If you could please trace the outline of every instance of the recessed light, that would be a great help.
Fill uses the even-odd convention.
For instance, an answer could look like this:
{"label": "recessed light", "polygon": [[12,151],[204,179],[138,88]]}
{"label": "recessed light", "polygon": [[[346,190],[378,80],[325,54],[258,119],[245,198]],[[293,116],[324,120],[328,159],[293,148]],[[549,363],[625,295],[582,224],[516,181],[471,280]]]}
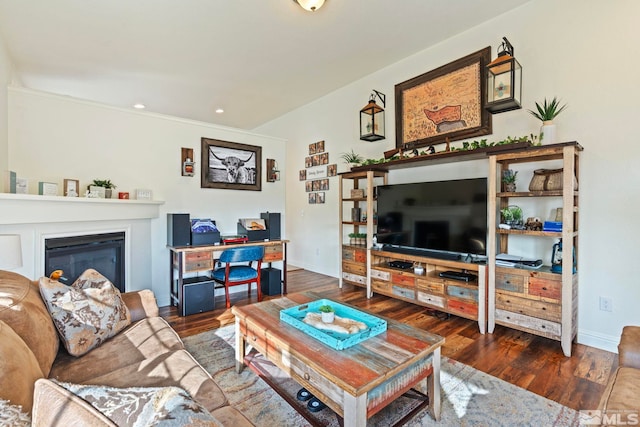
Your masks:
{"label": "recessed light", "polygon": [[224,113],[224,109],[220,108],[218,108],[214,111],[218,114],[220,114]]}
{"label": "recessed light", "polygon": [[147,107],[143,104],[141,103],[137,103],[132,106],[136,109],[144,109]]}

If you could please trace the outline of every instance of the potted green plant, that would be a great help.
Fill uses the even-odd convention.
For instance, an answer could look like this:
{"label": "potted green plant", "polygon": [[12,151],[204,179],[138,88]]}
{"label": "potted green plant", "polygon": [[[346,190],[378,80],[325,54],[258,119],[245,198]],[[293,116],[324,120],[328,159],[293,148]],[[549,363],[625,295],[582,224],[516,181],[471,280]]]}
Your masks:
{"label": "potted green plant", "polygon": [[357,233],[349,233],[348,236],[350,239],[349,243],[352,245],[356,244],[356,237]]}
{"label": "potted green plant", "polygon": [[366,243],[366,233],[357,233],[357,236],[356,236],[358,240],[357,239],[358,244],[363,245],[367,244]]}
{"label": "potted green plant", "polygon": [[542,126],[540,132],[540,142],[550,144],[555,143],[556,135],[556,128],[553,121],[560,113],[566,109],[567,105],[566,103],[562,105],[558,99],[555,96],[550,102],[545,98],[543,104],[535,103],[537,110],[528,110],[531,114],[542,122]]}
{"label": "potted green plant", "polygon": [[361,164],[364,160],[364,158],[360,155],[356,153],[355,153],[352,148],[350,152],[341,153],[340,156],[341,160],[342,159],[351,167]]}
{"label": "potted green plant", "polygon": [[503,222],[511,227],[517,227],[522,226],[523,222],[523,213],[521,207],[514,205],[512,205],[507,207],[500,210],[502,216]]}
{"label": "potted green plant", "polygon": [[105,198],[111,198],[112,194],[112,190],[116,188],[116,184],[115,186],[109,179],[104,180],[94,179],[92,183],[89,187],[93,186],[96,187],[101,187],[105,189]]}
{"label": "potted green plant", "polygon": [[325,305],[327,304],[319,306],[319,310],[321,313],[322,321],[325,323],[332,323],[335,319],[335,309],[330,305]]}
{"label": "potted green plant", "polygon": [[502,172],[503,191],[508,192],[516,192],[516,180],[518,172],[511,169],[507,169]]}

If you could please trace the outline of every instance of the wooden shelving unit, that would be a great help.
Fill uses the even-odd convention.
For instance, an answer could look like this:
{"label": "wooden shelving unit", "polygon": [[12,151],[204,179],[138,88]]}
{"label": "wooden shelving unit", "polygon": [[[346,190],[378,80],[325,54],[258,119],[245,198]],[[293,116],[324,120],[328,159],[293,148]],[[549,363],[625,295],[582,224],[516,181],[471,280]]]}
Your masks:
{"label": "wooden shelving unit", "polygon": [[[365,171],[343,173],[339,175],[339,198],[340,202],[339,213],[339,244],[340,274],[339,282],[340,288],[345,282],[359,286],[366,287],[368,296],[371,296],[369,271],[370,261],[370,249],[373,244],[373,236],[375,232],[375,205],[374,188],[378,185],[386,185],[388,173],[383,170],[370,169]],[[363,233],[367,235],[365,245],[353,245],[349,243],[348,233]],[[359,208],[366,213],[366,221],[353,221],[351,217],[351,208]],[[350,189],[363,189],[365,193],[364,197],[351,198]]]}
{"label": "wooden shelving unit", "polygon": [[[578,293],[578,273],[573,272],[573,253],[577,256],[579,200],[579,192],[574,189],[574,179],[579,177],[579,158],[583,149],[576,141],[531,148],[525,151],[513,153],[502,153],[490,156],[489,166],[488,277],[488,332],[493,332],[496,324],[502,325],[560,341],[564,354],[570,357],[572,342],[577,333]],[[498,228],[500,210],[519,198],[555,198],[562,201],[562,232],[536,231]],[[552,273],[547,266],[536,270],[496,266],[496,254],[509,252],[509,238],[516,235],[534,238],[563,239],[562,273]],[[563,169],[563,190],[506,193],[499,191],[501,171],[519,164],[535,164],[544,161],[553,161]]]}

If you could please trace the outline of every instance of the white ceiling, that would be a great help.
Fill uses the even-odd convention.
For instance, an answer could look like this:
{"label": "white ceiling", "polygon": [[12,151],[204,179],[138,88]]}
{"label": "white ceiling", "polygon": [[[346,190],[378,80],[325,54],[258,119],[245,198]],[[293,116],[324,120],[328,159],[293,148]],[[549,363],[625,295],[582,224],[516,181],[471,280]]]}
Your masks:
{"label": "white ceiling", "polygon": [[[384,67],[520,5],[529,0],[327,0],[323,8],[313,13],[305,11],[291,0],[0,0],[0,35],[4,39],[21,83],[25,87],[128,108],[137,102],[146,103],[148,111],[247,129],[251,129]],[[215,108],[224,108],[225,114],[215,114]]]}

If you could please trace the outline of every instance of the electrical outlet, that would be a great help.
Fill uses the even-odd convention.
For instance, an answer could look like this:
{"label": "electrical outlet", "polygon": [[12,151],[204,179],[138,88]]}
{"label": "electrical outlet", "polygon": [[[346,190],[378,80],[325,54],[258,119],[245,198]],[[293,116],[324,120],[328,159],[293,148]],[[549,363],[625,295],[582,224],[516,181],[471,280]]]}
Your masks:
{"label": "electrical outlet", "polygon": [[599,299],[599,307],[601,311],[612,312],[612,298],[608,297],[602,297],[602,295]]}

